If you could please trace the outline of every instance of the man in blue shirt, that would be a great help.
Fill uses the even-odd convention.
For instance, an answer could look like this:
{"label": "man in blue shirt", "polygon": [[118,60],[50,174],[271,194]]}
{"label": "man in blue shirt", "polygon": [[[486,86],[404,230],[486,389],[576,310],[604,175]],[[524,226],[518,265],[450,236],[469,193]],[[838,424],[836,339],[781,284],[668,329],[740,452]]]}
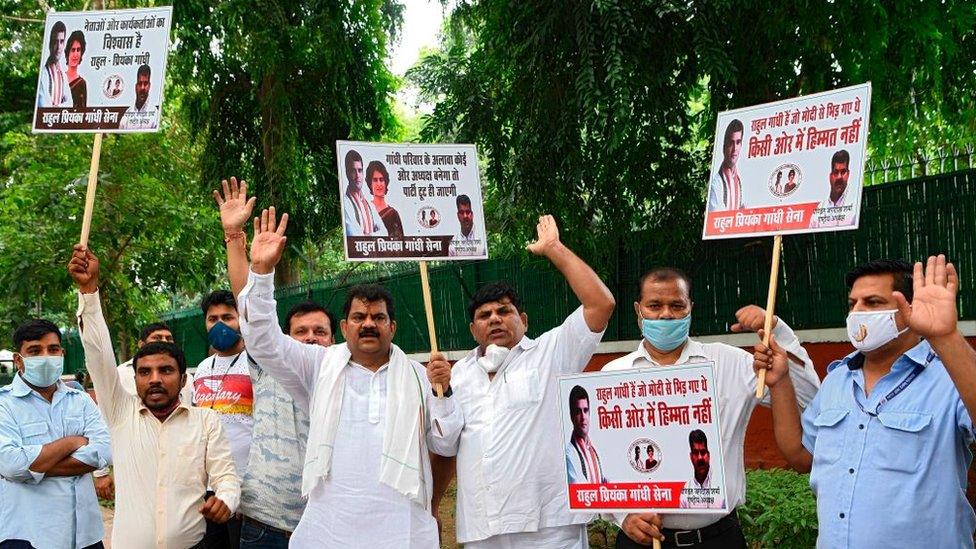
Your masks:
{"label": "man in blue shirt", "polygon": [[953,265],[942,256],[928,258],[927,267],[889,260],[871,262],[848,273],[849,300],[848,335],[857,352],[831,364],[818,394],[800,418],[789,376],[784,376],[786,355],[771,337],[769,347],[756,345],[755,368],[767,369],[766,383],[771,390],[774,431],[778,446],[794,469],[811,472],[810,483],[818,502],[819,548],[878,548],[905,547],[972,548],[976,518],[966,498],[967,470],[972,458],[969,446],[975,438],[972,418],[976,408],[976,353],[958,330],[956,302],[959,278]]}
{"label": "man in blue shirt", "polygon": [[77,549],[102,547],[103,525],[91,475],[95,469],[107,466],[111,460],[109,432],[94,402],[86,393],[68,387],[59,380],[63,370],[63,352],[60,330],[48,320],[31,320],[17,328],[14,334],[15,362],[18,372],[11,384],[0,389],[0,503],[0,549]]}

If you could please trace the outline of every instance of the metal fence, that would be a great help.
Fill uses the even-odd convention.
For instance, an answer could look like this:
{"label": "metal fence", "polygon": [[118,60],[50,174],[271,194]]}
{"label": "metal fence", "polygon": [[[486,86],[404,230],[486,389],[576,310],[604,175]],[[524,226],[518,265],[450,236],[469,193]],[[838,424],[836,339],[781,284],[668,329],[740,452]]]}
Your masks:
{"label": "metal fence", "polygon": [[[976,168],[865,187],[859,230],[784,237],[781,278],[776,312],[798,330],[842,326],[847,312],[844,275],[852,266],[877,258],[902,258],[912,261],[924,259],[928,254],[945,253],[957,266],[962,276],[959,309],[962,318],[974,318],[976,278]],[[482,283],[506,279],[520,292],[529,321],[529,336],[535,336],[561,322],[579,304],[560,274],[544,260],[527,256],[523,258],[437,264],[431,266],[431,286],[439,344],[442,349],[465,349],[473,346],[466,309],[468,296]],[[772,244],[772,237],[700,242],[689,263],[673,265],[687,271],[693,280],[693,335],[726,334],[738,308],[748,303],[765,304]],[[424,351],[429,347],[418,271],[398,265],[385,270],[347,275],[281,289],[277,292],[279,319],[296,303],[310,298],[340,315],[347,288],[365,281],[384,283],[394,295],[398,328],[395,342],[408,352]],[[638,339],[639,333],[632,306],[637,278],[647,269],[665,264],[669,260],[635,234],[626,245],[618,241],[599,268],[618,303],[604,341]],[[164,314],[192,366],[207,356],[207,345],[202,314],[198,308]],[[69,364],[78,368],[83,358],[75,339],[69,342]]]}

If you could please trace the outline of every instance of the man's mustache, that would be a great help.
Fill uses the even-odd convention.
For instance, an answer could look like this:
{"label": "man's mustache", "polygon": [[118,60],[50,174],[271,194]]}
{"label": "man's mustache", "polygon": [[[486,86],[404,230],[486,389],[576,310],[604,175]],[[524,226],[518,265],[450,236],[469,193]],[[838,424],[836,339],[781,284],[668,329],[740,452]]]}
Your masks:
{"label": "man's mustache", "polygon": [[380,335],[377,329],[371,328],[366,328],[359,331],[358,335],[360,338],[365,337],[374,337],[379,338]]}

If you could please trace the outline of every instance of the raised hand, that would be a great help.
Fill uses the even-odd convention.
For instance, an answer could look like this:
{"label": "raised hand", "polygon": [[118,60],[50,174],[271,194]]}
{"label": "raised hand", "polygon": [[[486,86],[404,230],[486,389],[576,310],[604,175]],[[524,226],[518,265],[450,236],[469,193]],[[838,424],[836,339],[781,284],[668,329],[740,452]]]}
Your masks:
{"label": "raised hand", "polygon": [[[779,346],[774,337],[770,334],[769,345],[764,345],[761,341],[756,344],[754,348],[754,369],[757,375],[762,370],[766,370],[765,379],[765,385],[769,387],[773,387],[788,374],[787,352]],[[758,332],[761,339],[764,337],[764,330],[759,328]]]}
{"label": "raised hand", "polygon": [[280,223],[276,222],[276,216],[275,207],[262,211],[260,218],[254,217],[254,236],[251,246],[251,269],[258,274],[267,274],[272,272],[280,260],[287,240],[284,235],[288,220],[288,213],[283,214]]}
{"label": "raised hand", "polygon": [[217,190],[213,190],[213,196],[219,207],[221,221],[226,237],[240,233],[250,218],[256,201],[256,197],[247,198],[247,181],[241,181],[239,185],[236,177],[231,177],[229,185],[227,180],[222,180],[223,195]]}
{"label": "raised hand", "polygon": [[913,332],[927,339],[931,339],[950,335],[956,332],[958,316],[956,303],[959,281],[955,266],[951,263],[947,263],[944,255],[929,257],[923,273],[922,262],[915,262],[913,277],[913,290],[914,296],[910,306],[902,292],[895,291],[894,296],[898,303],[899,310]]}
{"label": "raised hand", "polygon": [[97,290],[99,281],[99,262],[96,256],[86,247],[79,244],[74,245],[71,258],[68,264],[68,270],[70,275],[81,293],[93,293]]}
{"label": "raised hand", "polygon": [[[731,332],[748,332],[746,331],[757,332],[764,328],[766,310],[756,305],[746,305],[738,310],[735,314],[737,322],[731,326]],[[775,327],[778,320],[774,315],[772,327]]]}
{"label": "raised hand", "polygon": [[559,237],[559,231],[554,218],[550,215],[545,215],[540,217],[537,226],[537,240],[527,246],[528,251],[536,255],[545,255],[547,251],[560,242]]}

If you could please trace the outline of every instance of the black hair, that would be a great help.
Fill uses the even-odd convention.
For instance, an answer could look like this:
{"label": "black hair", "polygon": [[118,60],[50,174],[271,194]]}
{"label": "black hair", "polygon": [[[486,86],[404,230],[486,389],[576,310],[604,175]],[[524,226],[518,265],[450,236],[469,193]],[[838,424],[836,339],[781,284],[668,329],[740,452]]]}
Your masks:
{"label": "black hair", "polygon": [[467,195],[461,194],[456,199],[456,206],[459,211],[462,205],[466,205],[470,210],[471,206],[471,200]]}
{"label": "black hair", "polygon": [[689,437],[689,444],[691,448],[695,444],[703,444],[707,449],[707,439],[705,434],[701,429],[697,429],[690,432]]}
{"label": "black hair", "polygon": [[371,193],[373,193],[372,178],[372,173],[376,171],[381,172],[384,177],[386,182],[387,192],[389,192],[390,178],[388,170],[382,162],[374,160],[370,162],[365,171],[366,179],[366,183],[369,188]]}
{"label": "black hair", "polygon": [[850,156],[847,150],[842,149],[837,151],[832,155],[831,162],[831,169],[834,164],[843,164],[849,169]]}
{"label": "black hair", "polygon": [[206,316],[210,308],[215,305],[226,305],[237,311],[237,307],[236,300],[231,292],[227,290],[216,290],[205,296],[201,303],[201,308],[205,316]]}
{"label": "black hair", "polygon": [[469,300],[468,309],[469,318],[473,322],[475,313],[479,307],[487,303],[499,301],[507,298],[519,313],[522,313],[521,305],[521,301],[516,292],[508,283],[499,281],[487,284],[478,289]]}
{"label": "black hair", "polygon": [[168,355],[176,360],[180,374],[185,374],[187,369],[187,365],[184,353],[180,347],[173,343],[160,341],[148,343],[136,351],[132,361],[133,370],[138,371],[138,362],[140,358],[152,355]]}
{"label": "black hair", "polygon": [[139,340],[145,342],[150,335],[155,332],[164,330],[169,331],[172,335],[172,330],[166,323],[162,322],[156,322],[149,324],[142,329],[139,336]]}
{"label": "black hair", "polygon": [[345,156],[345,169],[348,182],[351,186],[353,184],[355,177],[353,173],[354,163],[358,161],[362,165],[362,157],[356,150],[349,150]]}
{"label": "black hair", "polygon": [[890,274],[893,278],[893,289],[902,293],[907,301],[911,304],[913,297],[913,265],[901,259],[882,259],[870,261],[849,271],[845,278],[847,288],[851,289],[856,281],[863,276],[885,274]]}
{"label": "black hair", "polygon": [[66,33],[66,28],[63,22],[57,21],[52,27],[51,33],[49,39],[49,56],[44,66],[49,66],[55,64],[57,61],[57,35]]}
{"label": "black hair", "polygon": [[727,127],[725,131],[723,144],[723,148],[729,144],[732,139],[732,135],[737,132],[744,133],[743,123],[737,119],[733,119]]}
{"label": "black hair", "polygon": [[575,406],[575,405],[579,400],[584,399],[589,403],[589,399],[587,391],[582,386],[576,385],[571,390],[569,396],[569,403],[571,414]]}
{"label": "black hair", "polygon": [[388,316],[391,321],[395,321],[395,312],[392,294],[384,286],[377,284],[364,284],[351,287],[348,291],[345,302],[343,306],[343,314],[344,318],[348,318],[352,306],[353,300],[363,300],[369,303],[381,301],[385,302]]}
{"label": "black hair", "polygon": [[24,342],[29,341],[35,341],[39,340],[48,333],[56,333],[60,343],[62,340],[62,335],[58,327],[51,321],[44,319],[31,319],[19,325],[13,333],[13,341],[15,350],[19,352]]}
{"label": "black hair", "polygon": [[636,291],[636,301],[640,302],[642,295],[643,286],[649,280],[660,282],[672,280],[680,280],[685,282],[688,292],[689,301],[691,297],[691,281],[687,274],[679,269],[671,267],[659,267],[645,272],[638,280]]}
{"label": "black hair", "polygon": [[324,307],[313,301],[306,301],[295,304],[289,311],[286,316],[285,323],[286,331],[290,332],[292,318],[297,315],[303,315],[314,312],[321,312],[326,315],[329,323],[331,332],[335,334],[337,329],[336,320],[332,314]]}
{"label": "black hair", "polygon": [[65,43],[65,48],[66,52],[65,57],[67,60],[67,53],[70,49],[72,42],[76,41],[80,43],[82,56],[86,50],[86,42],[84,34],[82,31],[77,30],[72,32],[68,38]]}
{"label": "black hair", "polygon": [[137,70],[137,81],[140,76],[146,76],[147,78],[151,78],[151,69],[149,65],[143,63]]}

